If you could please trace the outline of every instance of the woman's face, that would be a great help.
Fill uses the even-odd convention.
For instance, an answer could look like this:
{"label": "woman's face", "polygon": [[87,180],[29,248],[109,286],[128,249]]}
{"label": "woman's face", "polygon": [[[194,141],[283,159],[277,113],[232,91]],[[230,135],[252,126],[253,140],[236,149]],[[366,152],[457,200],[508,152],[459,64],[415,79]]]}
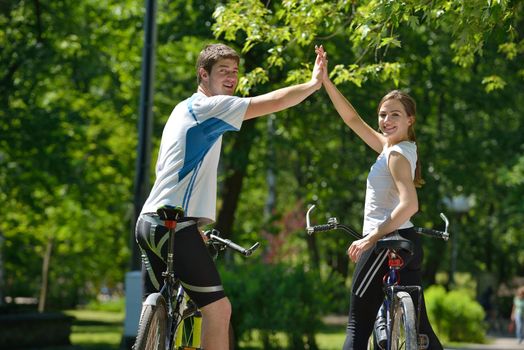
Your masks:
{"label": "woman's face", "polygon": [[380,107],[378,115],[378,119],[379,127],[383,135],[387,137],[390,144],[395,144],[402,141],[409,140],[408,133],[409,127],[414,123],[414,116],[408,116],[403,104],[399,100],[393,99],[385,101]]}

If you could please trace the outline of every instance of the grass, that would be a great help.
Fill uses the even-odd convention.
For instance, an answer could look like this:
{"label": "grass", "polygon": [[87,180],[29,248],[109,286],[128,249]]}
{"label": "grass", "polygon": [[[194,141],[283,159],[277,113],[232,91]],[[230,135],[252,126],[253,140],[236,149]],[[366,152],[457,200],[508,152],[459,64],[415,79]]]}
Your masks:
{"label": "grass", "polygon": [[72,344],[80,349],[96,350],[101,349],[110,350],[119,348],[123,330],[124,312],[119,312],[84,310],[73,310],[66,313],[76,318],[73,328],[71,338]]}
{"label": "grass", "polygon": [[[75,322],[74,320],[71,338],[72,346],[38,348],[38,350],[119,350],[122,338],[124,314],[122,311],[86,310],[70,310],[65,313],[76,318]],[[345,340],[345,326],[338,324],[326,324],[322,328],[316,335],[316,341],[320,350],[331,350],[340,349]],[[241,341],[239,349],[246,350],[259,350],[263,348],[260,332],[256,331],[252,331],[250,339]],[[285,348],[287,344],[287,340],[285,334],[278,332],[271,337],[276,348]]]}
{"label": "grass", "polygon": [[[318,331],[315,337],[317,345],[321,350],[339,350],[344,342],[345,338],[345,326],[333,325],[325,325],[322,329]],[[240,341],[239,349],[246,350],[257,350],[264,349],[259,331],[252,331],[249,340]],[[283,349],[287,348],[287,339],[285,334],[281,332],[276,332],[272,337],[272,343],[274,344],[274,348]]]}
{"label": "grass", "polygon": [[72,333],[70,338],[72,346],[52,347],[39,348],[39,350],[119,350],[123,329],[124,312],[87,310],[69,310],[64,313],[76,317],[72,329]]}
{"label": "grass", "polygon": [[[69,310],[64,313],[75,317],[72,330],[71,340],[72,346],[38,348],[38,350],[119,350],[123,329],[124,312],[92,310]],[[317,344],[321,350],[331,350],[340,349],[345,337],[344,326],[327,325],[317,334],[316,338]],[[263,349],[263,347],[259,332],[253,331],[251,335],[251,339],[240,343],[240,349],[247,350]],[[276,333],[273,337],[279,348],[285,348],[287,341],[286,336],[282,333]]]}

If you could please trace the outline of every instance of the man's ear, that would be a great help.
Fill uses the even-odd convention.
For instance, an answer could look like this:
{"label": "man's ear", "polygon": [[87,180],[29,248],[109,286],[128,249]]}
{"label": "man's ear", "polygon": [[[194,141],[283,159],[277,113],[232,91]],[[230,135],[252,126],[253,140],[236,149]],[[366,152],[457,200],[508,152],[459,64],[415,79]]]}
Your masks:
{"label": "man's ear", "polygon": [[207,71],[202,67],[200,67],[199,70],[199,74],[202,80],[207,80],[209,75]]}

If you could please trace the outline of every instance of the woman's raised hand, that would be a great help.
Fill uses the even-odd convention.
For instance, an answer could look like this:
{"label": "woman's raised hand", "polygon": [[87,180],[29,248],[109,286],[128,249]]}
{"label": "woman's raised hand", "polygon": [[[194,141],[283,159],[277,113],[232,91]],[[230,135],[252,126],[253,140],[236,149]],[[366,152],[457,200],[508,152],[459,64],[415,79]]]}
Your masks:
{"label": "woman's raised hand", "polygon": [[327,81],[329,80],[328,67],[328,62],[327,53],[324,49],[322,45],[319,46],[315,45],[315,51],[318,57],[321,59],[323,67],[322,76],[322,82]]}

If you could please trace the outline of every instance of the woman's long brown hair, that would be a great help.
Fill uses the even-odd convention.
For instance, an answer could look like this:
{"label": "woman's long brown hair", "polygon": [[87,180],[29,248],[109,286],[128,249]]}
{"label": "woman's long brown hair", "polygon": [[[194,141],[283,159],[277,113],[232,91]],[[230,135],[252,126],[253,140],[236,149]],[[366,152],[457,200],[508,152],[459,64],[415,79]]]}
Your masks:
{"label": "woman's long brown hair", "polygon": [[[409,126],[408,131],[408,137],[411,142],[416,142],[416,137],[415,133],[414,126],[416,119],[416,102],[412,97],[405,93],[399,90],[393,90],[384,96],[379,103],[377,111],[378,111],[384,102],[388,100],[397,100],[402,103],[406,112],[408,116],[413,116],[413,123]],[[418,148],[417,144],[417,159],[415,173],[414,183],[416,187],[421,187],[425,183],[422,178],[421,169],[421,165],[419,157]]]}

